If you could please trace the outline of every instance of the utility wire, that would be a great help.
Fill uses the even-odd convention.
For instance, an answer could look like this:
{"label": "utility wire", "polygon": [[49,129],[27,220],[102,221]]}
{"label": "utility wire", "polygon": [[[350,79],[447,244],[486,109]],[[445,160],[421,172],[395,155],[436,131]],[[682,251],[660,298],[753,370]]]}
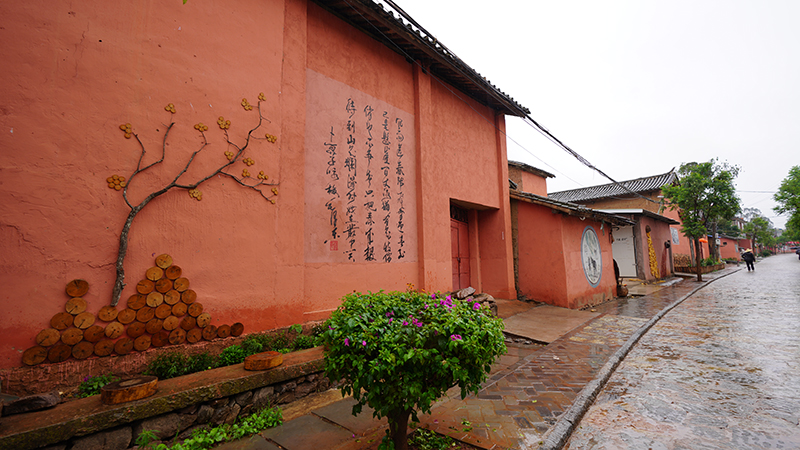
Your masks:
{"label": "utility wire", "polygon": [[[659,203],[636,192],[612,178],[565,144],[537,122],[526,113],[524,120],[527,124],[575,158],[585,166],[595,171],[629,193],[655,204]],[[433,39],[433,45],[424,38],[423,43],[438,53],[441,50],[462,62],[458,57],[402,9],[391,0],[380,0],[390,6],[404,19],[415,27],[428,38]],[[343,0],[349,7],[371,25],[374,30],[389,42],[394,42],[360,13],[348,0]],[[493,126],[497,129],[495,125],[472,107],[469,103],[459,96],[448,86],[436,77],[432,77],[445,87],[460,100],[466,104]],[[394,44],[398,51],[415,64],[424,69],[421,64],[409,55],[399,46],[399,45]],[[512,139],[505,133],[500,131],[507,137],[537,159],[544,162],[524,147]],[[461,68],[454,65],[455,69],[469,79],[469,74],[464,73]],[[493,94],[485,86],[479,85],[480,88],[489,94]],[[548,167],[553,167],[545,163]]]}

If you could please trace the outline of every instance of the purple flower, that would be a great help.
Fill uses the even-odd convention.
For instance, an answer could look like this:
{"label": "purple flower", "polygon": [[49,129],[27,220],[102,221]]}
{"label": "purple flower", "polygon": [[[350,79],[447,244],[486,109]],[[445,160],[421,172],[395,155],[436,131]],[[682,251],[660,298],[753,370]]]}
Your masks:
{"label": "purple flower", "polygon": [[424,306],[425,309],[428,309],[429,307],[428,303],[427,305],[426,303]]}
{"label": "purple flower", "polygon": [[394,312],[392,311],[390,311],[386,313],[386,317],[389,317],[394,315]]}
{"label": "purple flower", "polygon": [[462,339],[461,335],[455,334],[454,334],[450,336],[450,339],[453,341],[462,340]]}
{"label": "purple flower", "polygon": [[349,338],[345,338],[344,343],[345,346],[349,346]]}
{"label": "purple flower", "polygon": [[435,299],[436,297],[436,295],[432,293],[431,295],[431,299]]}
{"label": "purple flower", "polygon": [[362,341],[362,346],[366,346],[367,344],[365,340]]}
{"label": "purple flower", "polygon": [[478,303],[476,302],[473,307],[473,309],[477,310],[480,309],[480,303]]}
{"label": "purple flower", "polygon": [[408,325],[408,323],[409,322],[405,321],[403,323],[404,326]]}
{"label": "purple flower", "polygon": [[390,318],[389,321],[389,323],[392,323],[393,319],[394,318]]}

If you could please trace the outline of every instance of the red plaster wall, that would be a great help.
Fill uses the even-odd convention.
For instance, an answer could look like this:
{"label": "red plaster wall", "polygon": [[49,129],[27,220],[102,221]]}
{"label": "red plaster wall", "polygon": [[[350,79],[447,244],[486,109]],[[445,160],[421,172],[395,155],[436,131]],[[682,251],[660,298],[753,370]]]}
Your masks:
{"label": "red plaster wall", "polygon": [[[599,223],[551,212],[549,208],[524,202],[518,202],[519,291],[528,298],[557,306],[578,309],[588,305],[601,303],[613,297],[615,283],[611,246],[606,229],[601,230]],[[587,280],[583,268],[581,254],[581,238],[586,225],[591,225],[597,234],[601,247],[602,273],[599,285],[593,288]]]}
{"label": "red plaster wall", "polygon": [[[141,152],[135,139],[125,139],[117,125],[130,122],[148,151],[144,163],[156,161],[165,127],[173,119],[177,123],[170,134],[165,163],[138,177],[130,187],[129,198],[136,203],[173,176],[203,141],[193,126],[197,121],[212,125],[221,114],[232,121],[231,138],[241,144],[244,132],[256,122],[255,112],[245,112],[239,103],[245,97],[255,104],[258,93],[265,92],[264,115],[273,121],[266,129],[279,137],[277,146],[261,141],[252,146],[256,171],[263,170],[280,181],[279,149],[282,145],[281,81],[284,6],[282,2],[240,1],[227,3],[222,14],[218,5],[174,2],[109,3],[100,1],[4,2],[0,7],[3,41],[0,56],[4,62],[0,95],[4,102],[0,112],[0,200],[3,212],[0,227],[0,272],[4,284],[3,305],[9,305],[0,335],[0,367],[19,365],[20,352],[33,344],[34,337],[65,304],[64,284],[75,278],[84,278],[91,284],[86,299],[92,313],[110,301],[119,232],[128,210],[119,192],[108,189],[104,180],[113,174],[130,175]],[[170,253],[212,314],[213,325],[245,319],[250,330],[273,327],[302,318],[290,304],[299,299],[289,295],[275,297],[276,272],[262,269],[280,266],[284,255],[276,251],[274,221],[285,203],[272,204],[227,179],[217,178],[202,187],[203,201],[194,201],[183,191],[170,192],[154,200],[134,221],[125,265],[128,285],[123,294],[121,307],[157,254]],[[210,143],[181,180],[192,180],[224,160],[224,134],[211,125],[207,135]],[[163,109],[171,101],[179,112],[173,116]]]}
{"label": "red plaster wall", "polygon": [[[491,109],[470,100],[466,103],[403,58],[305,0],[270,1],[240,0],[217,4],[145,1],[132,3],[41,1],[0,3],[0,57],[4,63],[0,86],[0,247],[0,277],[6,314],[0,333],[0,369],[20,365],[20,353],[34,344],[34,337],[65,304],[64,285],[75,277],[89,281],[88,310],[95,313],[110,300],[120,228],[129,211],[118,191],[108,189],[104,180],[113,174],[129,176],[141,155],[136,139],[124,139],[118,124],[130,122],[147,150],[144,164],[157,160],[166,124],[176,122],[169,135],[165,162],[134,179],[128,197],[136,203],[171,179],[203,141],[193,125],[199,122],[209,125],[207,145],[181,180],[189,183],[224,162],[225,134],[214,124],[219,115],[231,120],[230,138],[239,145],[258,119],[255,111],[244,111],[239,103],[243,97],[256,105],[258,92],[264,92],[265,131],[278,136],[277,144],[254,140],[246,153],[256,161],[250,172],[265,171],[280,187],[275,206],[223,176],[202,185],[203,201],[195,201],[180,189],[154,199],[134,220],[125,266],[127,284],[119,310],[157,254],[169,253],[181,267],[215,325],[243,321],[247,333],[325,317],[342,295],[353,290],[403,289],[408,281],[430,290],[451,289],[448,205],[453,198],[482,211],[475,215],[475,258],[481,258],[476,282],[494,295],[513,296],[505,140],[497,133],[505,124]],[[304,258],[307,77],[309,68],[413,115],[416,149],[416,184],[417,262],[402,264],[307,264]],[[171,101],[178,109],[174,117],[163,109]]]}
{"label": "red plaster wall", "polygon": [[518,201],[518,265],[519,291],[530,299],[560,306],[566,302],[567,282],[567,269],[561,242],[563,238],[562,221],[560,215],[552,213],[549,208]]}
{"label": "red plaster wall", "polygon": [[724,238],[720,238],[720,253],[721,259],[731,258],[735,258],[736,260],[740,260],[740,253],[738,252],[736,247],[737,241],[736,239],[726,238],[722,237]]}
{"label": "red plaster wall", "polygon": [[[613,291],[616,285],[613,265],[612,242],[609,238],[609,234],[605,226],[601,231],[599,223],[587,219],[582,221],[578,217],[568,216],[562,216],[563,238],[563,248],[565,259],[567,282],[566,304],[556,304],[556,306],[563,306],[574,309],[579,309],[587,305],[598,304],[613,298]],[[589,283],[584,272],[581,254],[581,241],[584,230],[587,226],[591,226],[597,235],[601,247],[602,273],[600,281],[597,287],[592,287]]]}
{"label": "red plaster wall", "polygon": [[546,178],[529,172],[516,167],[509,167],[509,178],[513,181],[518,184],[518,190],[546,197],[547,195],[547,191]]}

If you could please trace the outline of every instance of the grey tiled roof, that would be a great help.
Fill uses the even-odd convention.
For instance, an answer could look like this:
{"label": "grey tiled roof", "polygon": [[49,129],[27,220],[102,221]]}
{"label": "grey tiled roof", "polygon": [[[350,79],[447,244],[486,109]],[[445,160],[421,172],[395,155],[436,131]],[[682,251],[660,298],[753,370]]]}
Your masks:
{"label": "grey tiled roof", "polygon": [[666,173],[653,176],[638,178],[633,180],[623,181],[618,184],[611,183],[602,185],[570,190],[548,193],[548,198],[559,201],[566,202],[576,202],[607,198],[612,197],[619,197],[632,195],[628,190],[638,193],[641,193],[658,189],[665,185],[671,184],[677,180],[677,176],[674,169]]}
{"label": "grey tiled roof", "polygon": [[549,198],[526,192],[516,190],[514,186],[510,192],[510,198],[550,208],[572,216],[587,218],[601,222],[606,222],[617,225],[629,225],[634,223],[634,222],[622,216],[617,215],[586,207],[582,205],[554,200]]}

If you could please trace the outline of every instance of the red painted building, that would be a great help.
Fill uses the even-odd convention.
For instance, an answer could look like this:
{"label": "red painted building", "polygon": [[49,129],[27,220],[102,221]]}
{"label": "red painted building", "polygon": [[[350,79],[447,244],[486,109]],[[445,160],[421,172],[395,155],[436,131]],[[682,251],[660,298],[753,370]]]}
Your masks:
{"label": "red painted building", "polygon": [[616,279],[613,264],[612,249],[614,230],[622,226],[631,226],[633,222],[617,216],[577,205],[549,199],[546,195],[546,179],[554,175],[522,163],[509,162],[509,175],[512,188],[510,192],[514,249],[514,263],[518,296],[562,307],[578,309],[608,301],[615,296]]}
{"label": "red painted building", "polygon": [[[153,199],[132,221],[124,266],[126,277],[118,310],[123,310],[158,254],[170,254],[215,325],[243,322],[247,333],[325,318],[339,303],[340,297],[353,291],[404,290],[408,284],[430,291],[445,291],[469,285],[500,298],[515,298],[504,115],[524,116],[527,111],[415,25],[371,1],[302,0],[203,2],[53,2],[4,2],[0,8],[3,31],[0,124],[1,207],[0,277],[5,314],[0,333],[0,368],[19,367],[22,351],[35,345],[37,333],[51,326],[51,318],[66,309],[65,284],[77,278],[89,282],[85,310],[94,315],[111,303],[121,231],[132,207],[172,182],[178,186]],[[458,174],[481,172],[465,181]]]}

